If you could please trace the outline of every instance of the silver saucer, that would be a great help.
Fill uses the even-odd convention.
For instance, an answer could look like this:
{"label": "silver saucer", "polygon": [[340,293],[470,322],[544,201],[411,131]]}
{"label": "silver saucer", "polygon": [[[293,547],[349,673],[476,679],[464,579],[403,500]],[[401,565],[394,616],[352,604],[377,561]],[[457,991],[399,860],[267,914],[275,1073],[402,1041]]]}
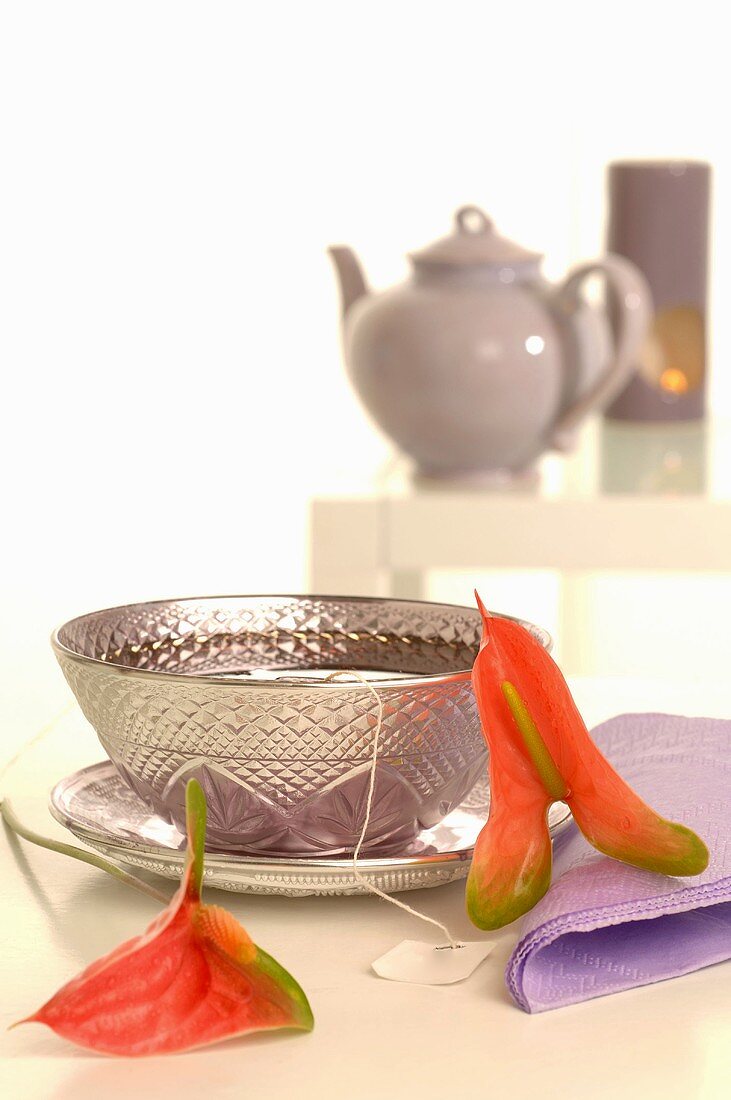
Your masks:
{"label": "silver saucer", "polygon": [[[175,879],[181,876],[184,859],[185,839],[175,826],[154,814],[118,774],[109,760],[85,768],[60,781],[50,793],[51,814],[78,838],[115,861]],[[435,827],[421,831],[399,857],[367,858],[358,861],[359,872],[381,890],[390,893],[438,886],[467,876],[474,844],[488,814],[489,794],[486,780],[477,785],[463,803]],[[226,853],[209,852],[206,856],[205,879],[208,886],[237,892],[301,897],[311,895],[360,895],[368,892],[354,876],[351,858],[262,858]],[[553,837],[569,823],[570,813],[565,804],[557,803],[549,810],[549,824]]]}

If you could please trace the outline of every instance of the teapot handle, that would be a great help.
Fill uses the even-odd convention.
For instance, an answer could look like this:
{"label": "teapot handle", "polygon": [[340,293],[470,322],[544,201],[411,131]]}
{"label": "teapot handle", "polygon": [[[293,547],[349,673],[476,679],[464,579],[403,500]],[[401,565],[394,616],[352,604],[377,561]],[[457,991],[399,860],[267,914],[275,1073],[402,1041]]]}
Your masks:
{"label": "teapot handle", "polygon": [[620,391],[636,367],[636,353],[649,325],[653,310],[650,288],[644,276],[635,265],[621,256],[609,254],[602,259],[579,266],[572,271],[558,290],[555,300],[557,307],[570,319],[582,305],[581,287],[585,279],[592,274],[601,274],[605,277],[609,298],[609,310],[614,340],[614,351],[611,363],[590,390],[567,407],[559,416],[552,429],[551,445],[559,450],[565,450],[571,445],[573,433],[589,412],[605,407]]}

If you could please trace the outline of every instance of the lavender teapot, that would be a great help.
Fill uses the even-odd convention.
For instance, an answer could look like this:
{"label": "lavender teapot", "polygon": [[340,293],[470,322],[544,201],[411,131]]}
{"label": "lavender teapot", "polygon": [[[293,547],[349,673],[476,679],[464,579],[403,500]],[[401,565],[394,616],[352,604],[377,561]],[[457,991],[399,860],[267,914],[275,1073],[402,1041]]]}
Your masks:
{"label": "lavender teapot", "polygon": [[[651,315],[651,294],[642,273],[627,260],[613,254],[574,269],[560,286],[551,285],[540,273],[541,256],[499,236],[482,210],[471,206],[457,211],[453,233],[410,257],[414,270],[408,282],[380,293],[369,292],[356,256],[348,247],[330,248],[341,285],[344,351],[349,374],[362,402],[385,433],[430,477],[525,472],[546,449],[568,449],[583,417],[607,404],[627,382]],[[582,295],[582,283],[597,272],[606,279],[608,309],[587,305]]]}

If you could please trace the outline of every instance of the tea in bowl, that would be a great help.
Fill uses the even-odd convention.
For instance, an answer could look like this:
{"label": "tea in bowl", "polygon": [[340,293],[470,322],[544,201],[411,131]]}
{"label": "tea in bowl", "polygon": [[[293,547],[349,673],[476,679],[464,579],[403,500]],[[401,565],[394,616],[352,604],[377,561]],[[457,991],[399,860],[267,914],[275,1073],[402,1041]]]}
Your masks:
{"label": "tea in bowl", "polygon": [[[185,784],[194,776],[202,784],[208,801],[208,846],[260,856],[323,857],[352,852],[363,826],[380,701],[383,709],[371,817],[362,852],[395,852],[422,829],[435,825],[462,801],[485,771],[487,754],[469,677],[480,639],[480,615],[475,609],[443,604],[375,598],[274,595],[180,599],[122,606],[81,616],[60,627],[51,638],[57,659],[84,713],[122,777],[154,811],[182,826]],[[551,644],[547,632],[524,622],[547,648]],[[365,677],[379,695],[356,678]]]}

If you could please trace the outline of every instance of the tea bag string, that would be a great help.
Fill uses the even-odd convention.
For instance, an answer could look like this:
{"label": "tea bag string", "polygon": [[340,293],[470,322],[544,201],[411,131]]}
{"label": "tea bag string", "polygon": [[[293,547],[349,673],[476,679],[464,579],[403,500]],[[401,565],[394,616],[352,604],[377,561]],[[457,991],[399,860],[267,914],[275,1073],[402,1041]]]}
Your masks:
{"label": "tea bag string", "polygon": [[398,899],[388,894],[367,879],[361,872],[358,866],[359,855],[367,833],[370,822],[375,786],[377,762],[384,715],[383,699],[371,682],[358,671],[344,669],[335,672],[326,677],[326,683],[344,676],[353,677],[364,685],[375,698],[377,706],[377,721],[373,741],[365,813],[361,831],[353,853],[352,865],[354,878],[371,893],[423,921],[434,925],[444,933],[450,948],[456,949],[460,946],[444,923],[422,913]]}

